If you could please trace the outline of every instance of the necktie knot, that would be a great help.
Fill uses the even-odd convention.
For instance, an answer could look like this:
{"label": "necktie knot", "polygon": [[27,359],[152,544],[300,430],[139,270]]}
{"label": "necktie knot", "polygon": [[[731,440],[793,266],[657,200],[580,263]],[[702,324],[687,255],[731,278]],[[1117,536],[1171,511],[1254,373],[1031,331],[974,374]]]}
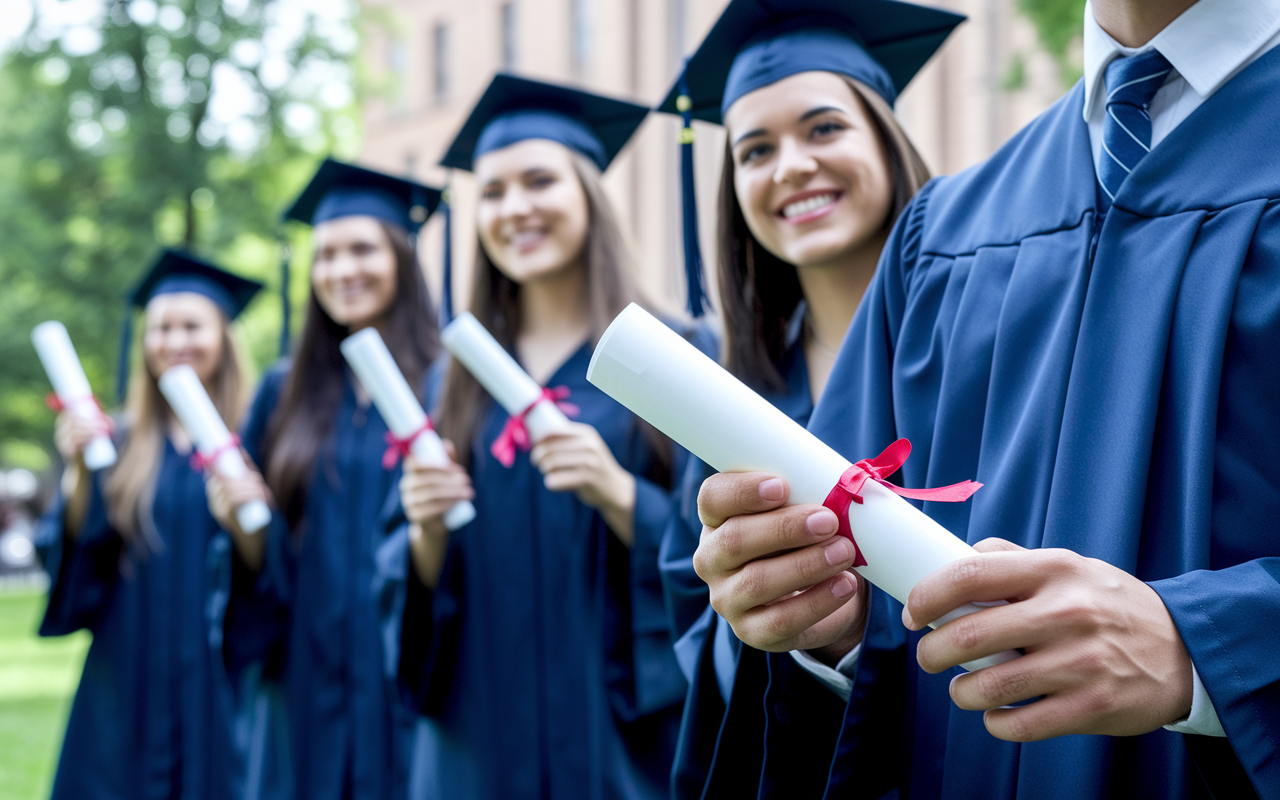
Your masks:
{"label": "necktie knot", "polygon": [[1119,58],[1110,63],[1105,71],[1106,102],[1101,151],[1098,164],[1098,176],[1103,195],[1103,211],[1107,210],[1114,201],[1125,179],[1151,149],[1152,123],[1147,109],[1156,92],[1164,83],[1173,67],[1158,51],[1151,50],[1137,55]]}

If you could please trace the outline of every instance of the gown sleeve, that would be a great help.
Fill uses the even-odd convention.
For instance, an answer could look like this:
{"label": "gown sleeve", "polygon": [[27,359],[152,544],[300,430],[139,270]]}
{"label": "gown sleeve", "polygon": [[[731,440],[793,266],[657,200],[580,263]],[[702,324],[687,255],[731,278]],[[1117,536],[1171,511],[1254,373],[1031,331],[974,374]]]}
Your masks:
{"label": "gown sleeve", "polygon": [[67,500],[60,492],[53,506],[39,521],[36,536],[36,544],[44,568],[50,578],[48,605],[39,629],[40,636],[62,636],[81,629],[93,630],[110,600],[119,576],[122,541],[108,522],[101,484],[101,472],[91,473],[91,498],[79,535],[73,538],[68,535],[64,521]]}

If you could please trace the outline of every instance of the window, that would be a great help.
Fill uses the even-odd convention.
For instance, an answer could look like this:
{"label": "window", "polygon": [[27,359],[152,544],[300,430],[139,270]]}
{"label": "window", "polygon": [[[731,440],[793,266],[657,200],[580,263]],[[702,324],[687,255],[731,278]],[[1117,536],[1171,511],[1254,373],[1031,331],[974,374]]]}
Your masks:
{"label": "window", "polygon": [[450,52],[449,47],[449,26],[445,23],[438,23],[433,27],[432,37],[433,49],[433,81],[434,99],[437,104],[444,104],[449,98],[451,79],[449,67]]}
{"label": "window", "polygon": [[518,33],[517,24],[517,10],[515,2],[506,2],[501,7],[501,63],[504,70],[514,70],[517,65],[517,37]]}
{"label": "window", "polygon": [[571,0],[571,66],[573,74],[578,77],[582,77],[589,65],[591,54],[591,29],[590,8],[591,0]]}

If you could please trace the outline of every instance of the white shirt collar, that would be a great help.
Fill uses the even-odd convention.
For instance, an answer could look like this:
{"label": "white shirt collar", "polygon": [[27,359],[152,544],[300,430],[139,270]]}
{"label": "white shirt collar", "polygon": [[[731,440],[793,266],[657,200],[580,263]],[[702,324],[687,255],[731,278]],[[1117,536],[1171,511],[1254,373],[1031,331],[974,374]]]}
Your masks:
{"label": "white shirt collar", "polygon": [[1280,29],[1280,0],[1199,0],[1141,48],[1125,48],[1103,30],[1094,17],[1091,4],[1087,2],[1084,17],[1083,53],[1085,98],[1083,115],[1089,120],[1092,105],[1096,98],[1105,96],[1102,90],[1105,68],[1115,57],[1155,48],[1167,59],[1175,70],[1202,99],[1207,99],[1231,77]]}

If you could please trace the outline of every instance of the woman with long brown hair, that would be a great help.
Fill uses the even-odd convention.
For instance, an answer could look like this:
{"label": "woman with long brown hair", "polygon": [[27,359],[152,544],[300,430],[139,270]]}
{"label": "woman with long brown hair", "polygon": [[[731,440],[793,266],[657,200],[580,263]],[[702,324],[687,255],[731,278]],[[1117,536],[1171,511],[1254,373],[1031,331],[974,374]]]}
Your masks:
{"label": "woman with long brown hair", "polygon": [[[102,472],[90,473],[84,465],[83,450],[110,422],[104,417],[94,422],[64,411],[58,416],[55,443],[66,465],[57,504],[42,521],[38,544],[51,581],[48,606],[39,631],[45,637],[87,629],[93,637],[69,720],[53,791],[53,798],[112,799],[167,797],[224,800],[243,797],[244,764],[233,737],[235,700],[221,647],[223,619],[208,612],[225,607],[233,543],[208,512],[200,463],[192,461],[193,445],[160,393],[157,377],[175,364],[190,364],[229,427],[237,426],[245,406],[247,377],[229,325],[262,286],[172,250],[164,253],[131,297],[131,305],[145,310],[141,365],[129,384],[123,416],[113,425],[120,452],[118,463]],[[253,558],[246,540],[238,536],[234,571],[244,571],[244,560]],[[130,358],[127,341],[122,347],[122,361]]]}
{"label": "woman with long brown hair", "polygon": [[[905,4],[889,4],[903,30],[926,30],[900,51],[895,38],[882,50],[866,43],[882,40],[880,10],[856,3],[818,2],[801,10],[748,0],[734,0],[694,54],[663,108],[724,125],[727,138],[717,211],[719,293],[724,323],[722,364],[800,424],[805,425],[825,387],[844,337],[898,216],[929,177],[928,169],[894,116],[892,106],[897,94],[932,54],[961,17]],[[680,662],[691,684],[673,786],[678,796],[701,796],[713,752],[726,739],[745,734],[724,727],[726,707],[738,691],[751,697],[747,683],[767,680],[763,673],[736,674],[740,642],[710,606],[708,588],[692,567],[702,528],[696,504],[700,485],[714,471],[695,459],[682,479],[682,502],[662,543],[662,574]],[[803,665],[820,676],[830,667],[806,653],[796,652]],[[841,538],[827,557],[853,561]],[[754,783],[747,779],[741,791],[755,793]],[[855,590],[850,572],[845,595]]]}
{"label": "woman with long brown hair", "polygon": [[[399,490],[407,522],[399,532],[403,537],[398,602],[388,603],[401,647],[399,674],[407,698],[420,714],[412,789],[414,798],[663,797],[685,687],[671,652],[657,575],[657,545],[670,505],[670,477],[683,459],[675,446],[585,381],[592,348],[614,316],[637,297],[616,216],[601,187],[600,175],[648,113],[644,107],[548,84],[499,74],[487,90],[441,163],[473,172],[481,193],[477,211],[478,244],[470,310],[532,377],[570,406],[570,427],[535,444],[527,455],[492,449],[512,422],[460,363],[451,360],[431,387],[440,433],[454,444],[457,464],[440,470],[409,461]],[[457,531],[447,531],[442,514],[460,499],[475,499],[476,519]]]}
{"label": "woman with long brown hair", "polygon": [[234,529],[237,522],[226,510],[252,499],[265,499],[279,507],[278,520],[265,532],[261,579],[233,603],[240,641],[259,645],[258,655],[275,659],[283,689],[284,709],[296,796],[316,800],[383,800],[404,797],[412,719],[396,702],[386,680],[372,586],[375,553],[383,538],[378,518],[400,471],[385,460],[387,426],[346,365],[338,346],[349,335],[370,326],[378,330],[410,384],[419,387],[440,346],[435,313],[415,251],[415,234],[441,199],[436,189],[327,159],[285,217],[313,225],[309,299],[302,332],[291,358],[267,374],[253,403],[243,434],[245,447],[262,470],[266,481],[210,480],[210,501],[223,524]]}

